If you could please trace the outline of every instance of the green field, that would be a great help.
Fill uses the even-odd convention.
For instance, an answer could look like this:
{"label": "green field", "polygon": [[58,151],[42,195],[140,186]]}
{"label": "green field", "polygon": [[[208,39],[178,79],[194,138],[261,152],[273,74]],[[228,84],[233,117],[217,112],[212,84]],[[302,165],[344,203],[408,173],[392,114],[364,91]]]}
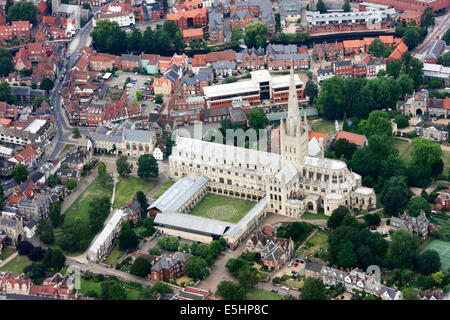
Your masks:
{"label": "green field", "polygon": [[175,182],[168,180],[170,181],[167,181],[155,192],[151,195],[151,198],[156,200],[158,198],[174,184]]}
{"label": "green field", "polygon": [[449,172],[450,168],[450,151],[444,151],[443,149],[443,155],[442,160],[443,158],[444,166],[443,173],[445,174]]}
{"label": "green field", "polygon": [[301,219],[311,220],[328,219],[330,217],[322,213],[315,214],[311,213],[306,213],[301,216]]}
{"label": "green field", "polygon": [[223,196],[212,194],[208,194],[188,213],[194,215],[233,223],[237,223],[256,203],[248,200],[244,200]]}
{"label": "green field", "polygon": [[117,261],[123,254],[123,251],[120,250],[118,244],[116,244],[113,248],[112,250],[105,260],[105,263],[111,265]]}
{"label": "green field", "polygon": [[0,267],[0,271],[6,271],[11,272],[14,276],[18,276],[22,273],[24,268],[32,263],[27,256],[23,256],[19,255],[5,265],[1,268]]}
{"label": "green field", "polygon": [[434,250],[438,252],[440,257],[441,263],[441,270],[447,273],[450,267],[450,242],[443,241],[439,240],[434,240],[421,252],[428,250]]}
{"label": "green field", "polygon": [[283,295],[276,293],[259,289],[252,289],[247,293],[246,300],[281,300],[283,297]]}
{"label": "green field", "polygon": [[136,177],[130,176],[126,178],[121,177],[116,187],[116,192],[115,196],[114,207],[117,208],[121,206],[130,202],[138,191],[142,191],[145,193],[149,192],[157,183],[156,181],[152,181],[148,182]]}
{"label": "green field", "polygon": [[321,247],[325,249],[328,249],[328,236],[326,233],[322,232],[316,232],[307,242],[308,245],[312,247],[319,246],[317,247]]}
{"label": "green field", "polygon": [[335,132],[335,126],[333,121],[325,120],[321,119],[316,121],[311,122],[311,126],[313,131],[315,131],[330,134],[334,134]]}
{"label": "green field", "polygon": [[[84,278],[81,278],[81,290],[80,290],[83,295],[86,295],[87,292],[92,291],[96,292],[98,297],[99,296],[101,295],[101,282],[96,282],[93,280],[88,280]],[[127,300],[137,300],[139,297],[142,289],[138,289],[134,286],[128,283],[121,282],[127,294]]]}
{"label": "green field", "polygon": [[399,157],[403,160],[408,163],[411,159],[411,155],[412,143],[410,143],[410,142],[398,139],[394,139],[394,148],[398,150],[399,152]]}
{"label": "green field", "polygon": [[113,184],[108,175],[101,177],[97,177],[88,187],[68,209],[65,213],[64,226],[70,225],[77,221],[88,222],[89,220],[89,205],[92,200],[97,197],[101,197],[105,196],[110,198],[112,196]]}
{"label": "green field", "polygon": [[15,252],[18,251],[14,248],[12,248],[6,247],[8,248],[3,248],[2,250],[2,254],[0,256],[0,260],[4,260],[8,258],[10,256]]}

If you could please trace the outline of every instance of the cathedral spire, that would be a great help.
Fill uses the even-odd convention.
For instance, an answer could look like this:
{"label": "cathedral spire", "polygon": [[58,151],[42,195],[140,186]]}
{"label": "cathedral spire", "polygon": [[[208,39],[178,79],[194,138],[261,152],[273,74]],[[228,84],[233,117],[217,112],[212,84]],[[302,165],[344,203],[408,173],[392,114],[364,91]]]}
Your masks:
{"label": "cathedral spire", "polygon": [[289,120],[294,119],[296,120],[300,118],[300,115],[298,105],[298,100],[296,87],[294,75],[294,71],[293,60],[291,60],[290,75],[289,89],[288,104],[288,113],[287,117]]}

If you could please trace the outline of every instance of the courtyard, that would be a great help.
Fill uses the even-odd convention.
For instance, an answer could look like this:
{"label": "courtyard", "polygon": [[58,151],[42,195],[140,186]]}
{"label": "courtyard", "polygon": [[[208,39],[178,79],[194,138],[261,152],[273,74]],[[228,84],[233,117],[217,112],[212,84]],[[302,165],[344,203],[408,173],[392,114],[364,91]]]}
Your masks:
{"label": "courtyard", "polygon": [[237,223],[244,215],[250,211],[256,203],[248,200],[239,199],[223,196],[212,194],[208,194],[188,213],[190,214],[207,218],[229,222],[233,223]]}
{"label": "courtyard", "polygon": [[15,277],[23,273],[23,270],[26,266],[31,265],[32,261],[26,256],[24,256],[18,255],[1,268],[0,267],[0,272],[5,271],[11,272]]}
{"label": "courtyard", "polygon": [[145,194],[149,192],[152,188],[156,186],[157,182],[155,181],[145,181],[137,177],[130,176],[125,178],[121,176],[116,188],[116,193],[114,203],[114,208],[117,208],[123,205],[127,204],[132,201],[135,195],[138,191],[142,191]]}

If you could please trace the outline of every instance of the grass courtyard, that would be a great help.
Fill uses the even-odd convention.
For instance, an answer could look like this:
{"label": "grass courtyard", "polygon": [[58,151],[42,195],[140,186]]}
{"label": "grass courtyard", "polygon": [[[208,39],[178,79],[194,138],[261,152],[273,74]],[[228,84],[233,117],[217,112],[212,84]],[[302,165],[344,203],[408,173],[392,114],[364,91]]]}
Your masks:
{"label": "grass courtyard", "polygon": [[0,267],[0,271],[6,271],[11,272],[14,276],[18,276],[22,273],[24,268],[32,263],[30,259],[26,256],[23,256],[19,255],[13,259],[1,268]]}
{"label": "grass courtyard", "polygon": [[[92,291],[96,292],[97,296],[101,296],[101,285],[102,281],[96,282],[95,280],[91,279],[89,280],[82,277],[81,280],[81,287],[80,292],[84,295],[90,291]],[[137,300],[141,294],[142,288],[137,286],[130,283],[121,282],[121,283],[125,290],[127,295],[127,300]]]}
{"label": "grass courtyard", "polygon": [[237,223],[255,204],[255,202],[218,195],[212,194],[207,194],[189,213],[193,215],[199,216],[207,218],[229,222],[233,223]]}
{"label": "grass courtyard", "polygon": [[105,196],[110,198],[112,196],[113,184],[112,180],[108,175],[100,177],[97,177],[88,187],[67,210],[65,213],[64,226],[70,225],[76,222],[89,222],[89,204],[94,198],[101,197]]}
{"label": "grass courtyard", "polygon": [[119,249],[119,246],[117,242],[105,260],[105,263],[111,265],[115,263],[123,254],[124,252]]}
{"label": "grass courtyard", "polygon": [[426,251],[427,250],[433,250],[437,251],[440,257],[441,263],[441,270],[445,272],[449,271],[450,265],[450,242],[439,240],[432,240],[429,245],[425,247],[425,248],[422,252]]}
{"label": "grass courtyard", "polygon": [[394,139],[394,148],[398,150],[399,152],[399,157],[406,162],[409,163],[411,159],[411,157],[412,143],[411,143],[407,141],[398,139]]}
{"label": "grass courtyard", "polygon": [[260,289],[252,289],[247,293],[246,300],[282,300],[283,296],[283,295],[269,291],[264,290]]}
{"label": "grass courtyard", "polygon": [[142,191],[145,193],[149,192],[157,183],[156,181],[145,181],[137,177],[130,176],[126,178],[121,177],[116,187],[116,192],[114,204],[114,208],[117,208],[121,206],[130,202],[138,191]]}
{"label": "grass courtyard", "polygon": [[14,248],[7,247],[2,249],[2,254],[0,256],[0,260],[4,260],[8,258],[10,256],[17,251],[15,248]]}
{"label": "grass courtyard", "polygon": [[313,121],[311,122],[311,126],[313,131],[315,131],[330,134],[334,134],[335,132],[335,126],[333,121],[326,120],[320,119],[321,120]]}

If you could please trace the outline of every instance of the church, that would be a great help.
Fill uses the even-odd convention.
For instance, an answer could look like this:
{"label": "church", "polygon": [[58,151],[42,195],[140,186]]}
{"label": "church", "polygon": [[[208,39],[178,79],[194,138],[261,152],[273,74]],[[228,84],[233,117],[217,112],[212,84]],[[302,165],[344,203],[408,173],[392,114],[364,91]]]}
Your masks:
{"label": "church", "polygon": [[265,211],[299,219],[304,213],[323,213],[328,216],[339,206],[343,205],[353,210],[368,210],[376,208],[376,195],[372,188],[363,187],[361,176],[348,169],[345,162],[323,157],[323,150],[311,156],[308,134],[311,129],[305,116],[302,120],[299,110],[293,68],[291,68],[290,75],[288,107],[287,117],[280,123],[280,153],[261,151],[178,136],[169,159],[169,177],[176,181],[187,175],[208,177],[207,190],[212,193],[227,196],[256,201],[267,198]]}

